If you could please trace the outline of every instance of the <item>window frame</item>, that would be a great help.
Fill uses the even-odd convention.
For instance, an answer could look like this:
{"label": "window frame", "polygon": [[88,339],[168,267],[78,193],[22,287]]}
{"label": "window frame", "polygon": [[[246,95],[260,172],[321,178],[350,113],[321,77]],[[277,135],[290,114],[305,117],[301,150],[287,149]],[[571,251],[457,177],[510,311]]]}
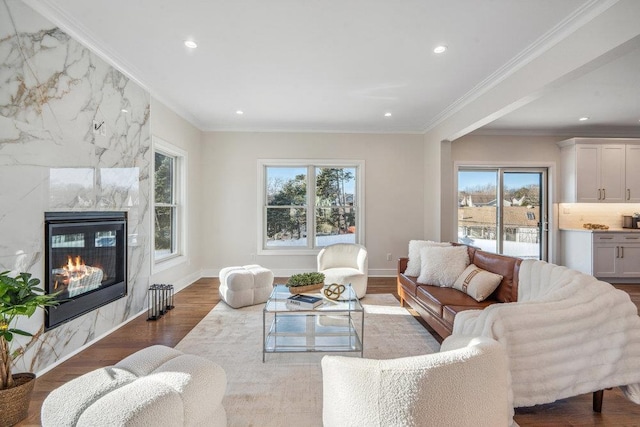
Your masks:
{"label": "window frame", "polygon": [[[187,261],[187,251],[186,238],[187,234],[186,213],[186,207],[187,181],[186,176],[188,161],[188,156],[186,151],[160,138],[153,136],[152,140],[151,183],[151,198],[152,202],[151,219],[151,240],[152,264],[154,273],[165,270]],[[157,258],[155,248],[155,211],[157,207],[171,207],[174,211],[172,230],[172,241],[176,249],[168,255]],[[155,160],[157,153],[173,158],[173,198],[172,203],[157,203],[155,199]]]}
{"label": "window frame", "polygon": [[[316,193],[316,168],[355,168],[356,181],[354,206],[356,210],[356,224],[355,243],[364,245],[365,239],[365,195],[364,191],[365,171],[365,162],[361,160],[327,159],[259,159],[257,163],[258,188],[257,215],[258,220],[257,229],[257,255],[316,255],[324,247],[315,245],[316,233],[315,215],[316,207],[315,201]],[[266,201],[267,193],[266,171],[268,167],[299,167],[307,169],[307,204],[303,207],[307,207],[307,246],[301,247],[289,247],[270,248],[266,247],[267,211],[267,205]]]}

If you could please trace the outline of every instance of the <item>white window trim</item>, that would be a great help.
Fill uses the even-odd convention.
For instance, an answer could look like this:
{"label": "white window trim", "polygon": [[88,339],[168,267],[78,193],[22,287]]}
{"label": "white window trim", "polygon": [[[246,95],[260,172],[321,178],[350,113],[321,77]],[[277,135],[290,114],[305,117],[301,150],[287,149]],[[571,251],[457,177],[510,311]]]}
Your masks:
{"label": "white window trim", "polygon": [[263,247],[263,234],[266,227],[266,215],[264,215],[265,199],[266,194],[265,189],[265,167],[272,166],[276,167],[281,166],[307,166],[311,165],[315,167],[356,167],[356,180],[357,212],[356,216],[359,229],[357,235],[356,243],[365,246],[365,194],[364,190],[365,174],[365,160],[327,159],[258,159],[257,166],[258,185],[257,216],[258,220],[257,229],[257,255],[317,255],[322,248],[277,249],[267,249]]}
{"label": "white window trim", "polygon": [[187,200],[187,185],[188,153],[184,150],[156,136],[152,136],[152,157],[150,178],[151,182],[151,217],[153,217],[155,209],[155,151],[175,157],[176,161],[176,177],[177,181],[175,191],[175,198],[177,206],[176,233],[177,233],[176,240],[177,248],[175,254],[159,259],[155,259],[155,228],[153,218],[150,224],[152,271],[154,274],[182,264],[188,262],[187,243],[187,238],[188,232],[186,219],[188,215]]}

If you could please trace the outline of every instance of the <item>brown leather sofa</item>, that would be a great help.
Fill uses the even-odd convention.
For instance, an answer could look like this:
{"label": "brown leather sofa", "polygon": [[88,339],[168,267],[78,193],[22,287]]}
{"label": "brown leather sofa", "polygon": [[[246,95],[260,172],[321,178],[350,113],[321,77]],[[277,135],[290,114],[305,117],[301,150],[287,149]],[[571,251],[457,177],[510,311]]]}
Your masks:
{"label": "brown leather sofa", "polygon": [[443,339],[451,334],[455,315],[462,311],[472,309],[482,309],[492,304],[517,301],[519,268],[522,260],[518,258],[490,253],[468,246],[468,250],[470,262],[485,270],[502,275],[503,279],[496,290],[484,301],[478,302],[466,294],[454,288],[446,288],[425,284],[417,283],[417,277],[408,276],[404,274],[409,258],[400,258],[398,262],[397,290],[403,307],[407,302]]}

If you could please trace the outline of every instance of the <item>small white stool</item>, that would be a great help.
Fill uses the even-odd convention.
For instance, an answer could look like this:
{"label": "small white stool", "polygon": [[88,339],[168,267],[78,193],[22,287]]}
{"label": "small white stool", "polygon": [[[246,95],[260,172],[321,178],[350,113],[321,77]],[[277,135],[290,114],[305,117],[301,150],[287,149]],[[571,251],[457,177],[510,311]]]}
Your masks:
{"label": "small white stool", "polygon": [[259,265],[248,265],[244,266],[227,267],[222,269],[219,274],[220,283],[219,292],[221,299],[231,307],[236,308],[258,304],[266,302],[273,289],[273,281],[274,277],[273,272]]}

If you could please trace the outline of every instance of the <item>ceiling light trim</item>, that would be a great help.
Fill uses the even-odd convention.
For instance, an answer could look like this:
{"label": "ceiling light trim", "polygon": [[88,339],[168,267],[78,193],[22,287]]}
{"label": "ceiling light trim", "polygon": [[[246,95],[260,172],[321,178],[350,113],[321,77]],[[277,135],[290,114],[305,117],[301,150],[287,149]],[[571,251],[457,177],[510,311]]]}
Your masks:
{"label": "ceiling light trim", "polygon": [[614,5],[619,0],[591,0],[577,9],[540,37],[530,45],[459,98],[425,124],[423,132],[427,133],[477,99],[536,58],[541,55],[559,42]]}
{"label": "ceiling light trim", "polygon": [[441,54],[445,53],[448,49],[448,46],[446,45],[438,45],[433,49],[433,53],[438,54],[438,55]]}

